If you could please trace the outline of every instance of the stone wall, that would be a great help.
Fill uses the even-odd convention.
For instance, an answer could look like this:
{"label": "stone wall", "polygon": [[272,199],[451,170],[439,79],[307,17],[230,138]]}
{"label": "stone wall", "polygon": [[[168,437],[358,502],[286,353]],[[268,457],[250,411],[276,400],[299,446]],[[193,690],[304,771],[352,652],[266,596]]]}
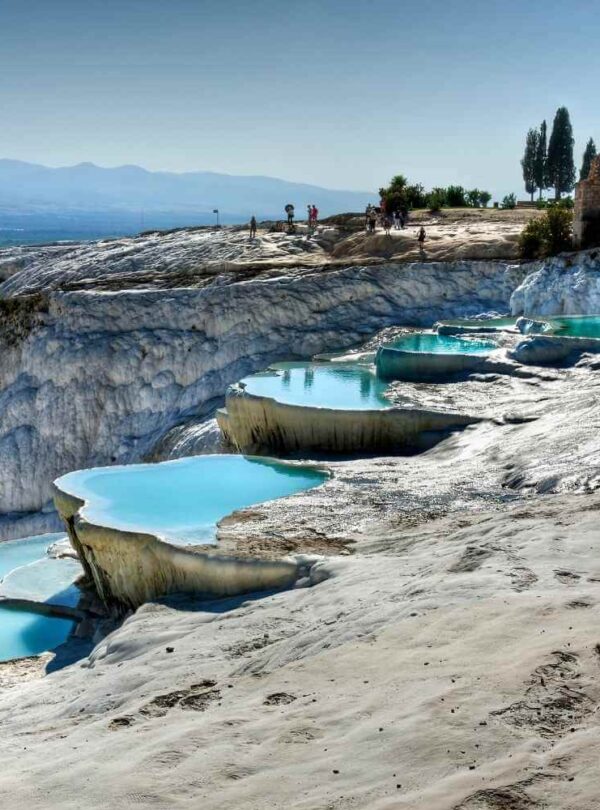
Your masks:
{"label": "stone wall", "polygon": [[593,160],[588,178],[579,182],[576,187],[575,196],[575,204],[573,230],[574,245],[578,248],[588,248],[600,245],[600,155]]}

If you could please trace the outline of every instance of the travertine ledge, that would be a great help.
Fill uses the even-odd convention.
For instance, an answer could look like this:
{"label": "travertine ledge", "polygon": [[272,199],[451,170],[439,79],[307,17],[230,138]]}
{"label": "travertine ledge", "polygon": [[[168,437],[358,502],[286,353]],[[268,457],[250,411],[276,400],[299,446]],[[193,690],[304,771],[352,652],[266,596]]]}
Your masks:
{"label": "travertine ledge", "polygon": [[280,452],[315,451],[353,454],[378,451],[391,452],[404,448],[418,447],[423,434],[461,428],[482,420],[481,418],[465,414],[408,407],[394,407],[390,401],[390,408],[378,410],[343,410],[285,404],[274,399],[248,394],[241,385],[233,385],[228,391],[225,410],[217,411],[217,419],[226,441],[243,452],[250,452],[267,450]]}
{"label": "travertine ledge", "polygon": [[124,613],[158,597],[173,593],[191,593],[216,597],[289,587],[304,573],[303,566],[292,560],[271,560],[236,556],[235,551],[225,553],[207,546],[192,548],[171,545],[153,534],[133,532],[91,523],[82,518],[80,512],[86,502],[54,486],[54,503],[66,526],[72,544],[78,554],[86,573],[106,607],[117,613]]}

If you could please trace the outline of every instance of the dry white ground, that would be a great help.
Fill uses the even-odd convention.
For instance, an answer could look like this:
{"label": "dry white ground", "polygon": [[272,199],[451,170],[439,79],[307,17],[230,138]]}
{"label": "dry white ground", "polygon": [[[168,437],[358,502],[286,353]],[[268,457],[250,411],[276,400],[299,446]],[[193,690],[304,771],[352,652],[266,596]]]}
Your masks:
{"label": "dry white ground", "polygon": [[[537,212],[469,210],[432,218],[420,213],[403,229],[386,235],[380,226],[374,235],[361,230],[349,234],[331,226],[322,226],[311,236],[301,224],[296,235],[259,230],[258,238],[251,240],[247,231],[237,228],[186,230],[81,243],[40,246],[22,246],[0,249],[0,296],[59,290],[73,290],[193,287],[229,283],[259,275],[267,277],[276,275],[284,269],[308,270],[342,265],[380,262],[384,260],[409,261],[511,260],[518,256],[517,243],[525,222]],[[422,223],[428,232],[423,252],[418,248],[417,232]]]}
{"label": "dry white ground", "polygon": [[481,379],[449,389],[447,395],[487,410],[490,419],[413,458],[384,458],[334,463],[335,478],[323,488],[240,515],[236,529],[254,537],[321,537],[347,541],[315,567],[314,587],[207,604],[177,599],[146,605],[97,646],[90,658],[40,679],[19,682],[0,691],[0,801],[3,806],[36,810],[94,808],[242,808],[250,810],[373,808],[407,810],[592,810],[600,806],[600,628],[600,443],[599,378],[591,359],[574,369],[528,378]]}

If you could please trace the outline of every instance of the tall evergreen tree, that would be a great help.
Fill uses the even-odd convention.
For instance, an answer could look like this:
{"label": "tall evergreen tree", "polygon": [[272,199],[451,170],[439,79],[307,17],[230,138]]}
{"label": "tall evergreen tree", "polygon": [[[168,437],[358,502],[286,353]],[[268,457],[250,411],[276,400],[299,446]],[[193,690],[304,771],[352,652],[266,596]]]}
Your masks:
{"label": "tall evergreen tree", "polygon": [[597,150],[593,138],[590,138],[586,146],[583,157],[582,166],[580,172],[580,180],[584,180],[588,178],[592,160],[597,156]]}
{"label": "tall evergreen tree", "polygon": [[539,199],[542,199],[543,191],[548,188],[547,165],[547,125],[545,119],[541,125],[539,131],[535,165],[535,179],[536,185],[539,191]]}
{"label": "tall evergreen tree", "polygon": [[521,164],[525,188],[527,192],[531,197],[533,203],[534,194],[537,187],[536,182],[536,160],[538,148],[539,134],[536,129],[531,129],[527,132],[525,149]]}
{"label": "tall evergreen tree", "polygon": [[555,200],[560,200],[562,193],[572,191],[576,178],[576,172],[573,153],[574,141],[569,113],[566,107],[560,107],[557,111],[554,119],[552,132],[549,141],[547,162],[549,185],[555,188]]}

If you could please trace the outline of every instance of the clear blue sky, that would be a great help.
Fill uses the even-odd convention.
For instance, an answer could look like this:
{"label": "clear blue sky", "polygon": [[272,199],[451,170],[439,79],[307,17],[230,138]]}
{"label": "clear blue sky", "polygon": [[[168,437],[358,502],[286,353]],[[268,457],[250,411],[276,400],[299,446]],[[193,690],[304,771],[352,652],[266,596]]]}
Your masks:
{"label": "clear blue sky", "polygon": [[600,142],[598,3],[590,0],[297,0],[56,0],[0,0],[1,101],[0,156],[58,166],[87,160],[106,166],[132,162],[152,169],[220,171],[235,174],[263,174],[339,188],[374,189],[399,171],[428,186],[452,183],[489,188],[497,196],[513,189],[523,196],[519,165],[525,132],[564,104],[570,109],[577,141],[577,160],[589,136]]}

